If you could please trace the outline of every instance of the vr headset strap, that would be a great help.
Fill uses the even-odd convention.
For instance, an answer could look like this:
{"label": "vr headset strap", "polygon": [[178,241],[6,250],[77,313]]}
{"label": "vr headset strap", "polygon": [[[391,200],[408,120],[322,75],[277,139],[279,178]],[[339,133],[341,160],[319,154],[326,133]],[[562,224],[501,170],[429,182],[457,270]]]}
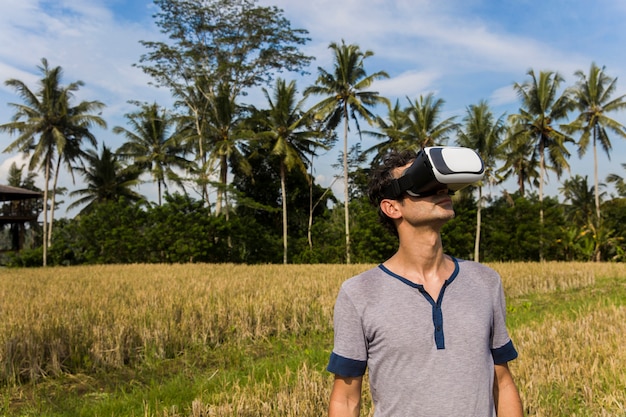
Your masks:
{"label": "vr headset strap", "polygon": [[385,198],[396,199],[412,186],[413,182],[412,178],[408,176],[402,176],[398,178],[393,180],[392,180],[388,187],[387,186],[384,194]]}

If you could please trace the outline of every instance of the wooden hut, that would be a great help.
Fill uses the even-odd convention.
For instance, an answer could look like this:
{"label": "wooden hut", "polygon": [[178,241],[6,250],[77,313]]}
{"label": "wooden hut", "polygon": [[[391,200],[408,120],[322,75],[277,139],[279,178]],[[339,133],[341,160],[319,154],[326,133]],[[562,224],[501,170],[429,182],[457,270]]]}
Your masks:
{"label": "wooden hut", "polygon": [[11,239],[11,248],[4,250],[16,251],[20,251],[24,245],[25,223],[36,221],[39,215],[42,204],[41,200],[44,194],[35,191],[4,185],[0,185],[0,227],[4,227],[9,224]]}

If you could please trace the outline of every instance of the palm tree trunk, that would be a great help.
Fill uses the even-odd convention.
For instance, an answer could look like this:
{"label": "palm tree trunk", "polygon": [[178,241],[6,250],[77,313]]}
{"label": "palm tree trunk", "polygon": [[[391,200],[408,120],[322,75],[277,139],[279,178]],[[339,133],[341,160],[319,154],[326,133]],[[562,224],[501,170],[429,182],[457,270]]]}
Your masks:
{"label": "palm tree trunk", "polygon": [[56,191],[57,187],[58,177],[61,161],[61,158],[59,154],[54,177],[51,200],[51,208],[50,221],[47,233],[48,233],[47,237],[48,241],[48,247],[50,247],[52,238],[52,232],[54,217],[56,197]]}
{"label": "palm tree trunk", "polygon": [[518,182],[518,186],[520,194],[522,198],[525,196],[525,180],[523,172],[523,166],[519,166]]}
{"label": "palm tree trunk", "polygon": [[477,206],[476,229],[475,243],[474,254],[474,261],[480,262],[479,254],[480,250],[480,244],[481,224],[481,220],[482,198],[482,187],[480,186],[478,187],[479,195]]}
{"label": "palm tree trunk", "polygon": [[344,104],[344,138],[343,161],[344,192],[344,202],[345,224],[346,257],[346,263],[351,264],[350,255],[350,242],[349,219],[349,197],[348,174],[348,121],[347,104]]}
{"label": "palm tree trunk", "polygon": [[314,208],[313,203],[313,163],[314,155],[312,152],[311,157],[311,162],[309,178],[309,214],[307,232],[307,237],[310,251],[312,251],[313,247],[312,240],[312,233],[313,211]]}
{"label": "palm tree trunk", "polygon": [[227,181],[227,156],[223,154],[220,158],[220,186],[217,191],[216,210],[216,215],[219,216],[224,208],[224,203],[226,191]]}
{"label": "palm tree trunk", "polygon": [[601,230],[601,214],[600,210],[599,189],[598,173],[597,150],[596,139],[597,135],[597,131],[598,127],[594,125],[593,140],[594,171],[594,191],[595,197],[596,219],[596,242],[595,255],[594,260],[598,263],[601,259],[600,236]]}
{"label": "palm tree trunk", "polygon": [[50,159],[46,157],[45,178],[44,196],[43,207],[43,240],[42,238],[43,256],[42,263],[44,267],[47,266],[47,250],[48,246],[47,241],[48,214],[47,207],[48,201],[49,187],[50,165]]}
{"label": "palm tree trunk", "polygon": [[[207,167],[207,161],[206,154],[204,149],[203,140],[203,133],[202,128],[200,122],[199,112],[194,108],[194,115],[196,132],[198,135],[198,150],[199,158],[201,165],[201,182],[202,196],[208,208],[209,215],[211,213],[207,178],[208,176],[206,171]],[[193,108],[191,105],[190,108]]]}
{"label": "palm tree trunk", "polygon": [[544,145],[540,137],[540,177],[539,192],[540,214],[540,225],[539,248],[539,258],[542,263],[544,259],[543,254],[543,243],[544,221],[543,194],[543,189],[545,173],[545,164]]}
{"label": "palm tree trunk", "polygon": [[287,210],[286,191],[285,168],[284,164],[281,160],[280,168],[281,186],[282,204],[283,236],[283,263],[287,265],[288,259],[288,239],[287,226],[288,228],[287,219]]}

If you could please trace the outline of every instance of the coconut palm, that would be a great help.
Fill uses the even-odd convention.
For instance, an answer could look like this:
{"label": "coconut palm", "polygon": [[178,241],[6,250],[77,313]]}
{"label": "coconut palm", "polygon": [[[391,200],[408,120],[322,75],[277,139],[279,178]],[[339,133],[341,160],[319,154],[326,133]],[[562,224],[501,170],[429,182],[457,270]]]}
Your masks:
{"label": "coconut palm", "polygon": [[534,156],[536,148],[532,143],[527,141],[524,137],[509,135],[511,129],[507,129],[506,137],[500,146],[498,154],[500,158],[504,160],[504,165],[497,170],[496,174],[501,182],[512,176],[517,176],[517,184],[520,196],[525,197],[525,183],[535,187],[539,187],[539,159]]}
{"label": "coconut palm", "polygon": [[411,149],[417,152],[420,147],[418,142],[407,132],[408,118],[406,111],[400,107],[399,101],[397,100],[392,108],[390,104],[387,104],[388,111],[386,119],[380,116],[376,116],[375,123],[377,131],[364,131],[363,133],[381,141],[381,142],[374,145],[363,152],[366,155],[374,153],[372,163],[376,164],[381,161],[385,154],[391,151],[399,151]]}
{"label": "coconut palm", "polygon": [[588,184],[588,176],[575,175],[569,179],[564,181],[559,190],[565,204],[564,207],[566,219],[572,223],[582,228],[594,228],[595,213],[594,202],[594,190]]}
{"label": "coconut palm", "polygon": [[21,188],[29,190],[41,192],[35,185],[35,180],[38,175],[31,171],[25,172],[24,173],[25,163],[18,168],[17,164],[14,161],[9,168],[7,180],[7,183],[9,186]]}
{"label": "coconut palm", "polygon": [[243,172],[249,174],[251,169],[240,151],[240,143],[248,139],[250,135],[241,128],[241,123],[243,119],[243,108],[236,103],[227,84],[220,84],[215,95],[208,97],[208,107],[205,133],[208,140],[207,150],[209,155],[208,160],[208,167],[217,166],[219,181],[217,192],[216,214],[220,214],[226,209],[225,214],[228,219],[228,179],[229,161],[234,160],[238,161]]}
{"label": "coconut palm", "polygon": [[286,174],[294,168],[300,169],[307,176],[306,160],[308,155],[316,148],[323,147],[322,143],[316,140],[317,132],[308,128],[308,117],[302,109],[304,99],[298,102],[296,98],[297,91],[295,81],[288,82],[278,78],[272,96],[267,89],[262,89],[270,109],[265,112],[265,117],[258,118],[261,131],[259,137],[271,143],[271,153],[279,157],[281,190],[283,231],[283,261],[286,265],[288,260],[287,207]]}
{"label": "coconut palm", "polygon": [[[5,84],[15,89],[25,104],[8,103],[16,110],[11,122],[0,125],[0,131],[19,134],[17,138],[3,152],[18,151],[31,156],[29,169],[33,170],[38,166],[44,170],[43,255],[43,265],[46,265],[48,242],[48,199],[52,190],[52,207],[54,207],[54,198],[61,159],[69,163],[80,155],[81,140],[86,139],[95,145],[95,138],[89,130],[92,126],[106,127],[105,121],[98,115],[91,114],[103,108],[104,104],[98,101],[84,101],[72,107],[73,94],[83,85],[82,81],[77,81],[65,86],[61,86],[62,67],[50,68],[45,57],[38,68],[44,77],[39,82],[39,88],[35,93],[22,81],[15,79],[6,80]],[[54,189],[50,190],[50,178],[54,174]],[[51,226],[53,219],[49,220]],[[56,160],[56,170],[54,166]]]}
{"label": "coconut palm", "polygon": [[443,106],[446,102],[442,99],[434,100],[434,94],[430,93],[424,97],[420,95],[419,99],[412,100],[408,98],[409,104],[405,111],[408,117],[408,124],[407,131],[417,142],[420,147],[424,147],[436,145],[442,145],[446,143],[450,133],[454,132],[458,128],[458,124],[454,123],[455,116],[450,117],[440,121]]}
{"label": "coconut palm", "polygon": [[68,210],[84,206],[78,215],[82,215],[90,212],[100,203],[110,201],[117,201],[122,198],[129,202],[137,202],[144,200],[143,196],[132,190],[132,187],[140,184],[141,171],[134,166],[124,167],[116,155],[104,144],[99,155],[96,150],[86,150],[86,165],[74,169],[83,176],[86,188],[70,192],[70,197],[81,197],[68,206]]}
{"label": "coconut palm", "polygon": [[[504,114],[496,119],[489,107],[487,101],[481,101],[476,105],[470,105],[466,110],[466,114],[463,120],[464,124],[463,128],[459,129],[457,141],[459,145],[473,149],[478,152],[485,164],[485,178],[488,183],[493,184],[496,182],[497,178],[495,174],[495,166],[500,144],[505,127]],[[481,223],[481,210],[483,202],[482,190],[483,184],[483,180],[477,184],[478,192],[476,230],[474,256],[474,260],[478,262],[479,258]]]}
{"label": "coconut palm", "polygon": [[[593,242],[593,254],[592,258],[597,261],[601,260],[601,248],[608,242],[610,235],[596,216],[595,199],[595,195],[596,191],[595,187],[589,187],[587,176],[576,175],[565,181],[559,190],[564,199],[564,203],[570,203],[564,205],[566,219],[585,233],[589,233],[590,237]],[[601,200],[605,194],[603,191],[598,197]],[[600,183],[598,187],[604,187],[604,184]]]}
{"label": "coconut palm", "polygon": [[346,262],[350,263],[349,194],[348,163],[348,134],[350,117],[354,120],[358,132],[360,133],[358,118],[362,118],[372,125],[376,116],[368,109],[379,104],[385,104],[389,101],[376,92],[367,90],[377,79],[388,78],[387,72],[381,71],[368,75],[364,67],[364,60],[374,55],[372,51],[362,51],[358,45],[352,44],[348,45],[342,40],[342,44],[332,43],[328,46],[334,52],[334,65],[332,73],[318,67],[318,77],[314,85],[309,87],[305,90],[305,97],[312,95],[319,95],[327,97],[310,108],[312,112],[325,121],[328,128],[333,131],[343,120],[343,153],[342,157],[343,167],[346,252]]}
{"label": "coconut palm", "polygon": [[[509,140],[524,140],[532,143],[535,148],[533,155],[539,158],[540,175],[539,184],[540,216],[540,224],[542,229],[544,224],[543,199],[543,188],[545,181],[546,169],[550,168],[560,177],[564,169],[569,170],[568,158],[570,154],[566,147],[567,142],[574,142],[567,134],[556,129],[553,123],[566,118],[573,105],[567,94],[559,95],[559,88],[564,79],[557,73],[549,71],[540,71],[538,78],[532,69],[527,72],[531,79],[521,84],[515,83],[514,88],[521,101],[521,107],[518,114],[514,114],[509,117],[512,127],[512,131]],[[543,260],[542,241],[540,236],[540,259]],[[546,164],[546,154],[550,164]]]}
{"label": "coconut palm", "polygon": [[575,75],[578,79],[576,85],[571,90],[576,109],[580,112],[577,118],[567,126],[570,132],[582,132],[578,144],[578,153],[580,157],[584,156],[591,141],[593,150],[594,169],[595,210],[597,220],[601,219],[597,153],[598,145],[603,149],[609,158],[612,145],[607,131],[609,131],[626,139],[625,127],[617,121],[609,117],[607,114],[626,109],[626,94],[615,98],[610,97],[616,90],[617,78],[610,78],[604,71],[604,67],[600,68],[592,62],[588,75],[581,71],[576,71]]}
{"label": "coconut palm", "polygon": [[[606,182],[614,183],[617,192],[620,197],[626,197],[626,181],[622,176],[613,173],[608,175],[606,180],[608,181]],[[622,163],[621,165],[623,169],[626,169],[626,164]]]}
{"label": "coconut palm", "polygon": [[173,181],[182,187],[181,179],[174,169],[184,170],[190,168],[190,162],[184,158],[184,149],[181,144],[181,140],[177,130],[177,120],[164,109],[154,103],[150,105],[142,104],[140,110],[126,115],[130,129],[117,126],[113,128],[113,132],[124,136],[127,140],[116,152],[122,160],[131,160],[136,167],[141,171],[147,170],[157,184],[158,192],[158,205],[161,206],[162,196],[162,188],[167,189],[167,180]]}

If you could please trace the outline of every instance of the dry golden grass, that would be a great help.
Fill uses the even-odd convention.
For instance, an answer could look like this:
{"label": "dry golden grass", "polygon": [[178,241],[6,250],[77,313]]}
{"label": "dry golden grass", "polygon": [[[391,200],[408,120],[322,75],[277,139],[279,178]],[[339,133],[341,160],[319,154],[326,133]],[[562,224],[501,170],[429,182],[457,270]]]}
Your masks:
{"label": "dry golden grass", "polygon": [[141,362],[149,355],[157,359],[173,357],[186,348],[199,345],[208,347],[283,334],[326,330],[330,327],[334,298],[342,278],[364,270],[364,266],[329,265],[325,266],[291,266],[195,265],[147,265],[99,266],[3,271],[0,281],[0,384],[37,379],[41,376],[96,367],[117,368]]}
{"label": "dry golden grass", "polygon": [[506,297],[513,298],[528,294],[547,293],[585,287],[594,285],[596,277],[624,277],[626,272],[626,265],[617,263],[594,263],[572,262],[568,263],[556,262],[533,263],[525,262],[515,263],[494,263],[488,264],[501,274]]}
{"label": "dry golden grass", "polygon": [[[333,303],[342,280],[373,266],[369,265],[193,265],[137,265],[5,270],[0,275],[0,386],[10,386],[58,374],[131,367],[149,361],[172,358],[189,348],[213,349],[223,345],[236,347],[258,340],[331,331]],[[511,364],[530,415],[625,415],[626,370],[626,313],[623,306],[598,304],[595,308],[578,312],[574,318],[552,317],[513,329],[512,334],[521,357]],[[146,403],[145,416],[320,416],[326,407],[332,376],[320,369],[312,369],[304,362],[298,370],[284,369],[278,380],[233,383],[216,399],[197,398],[191,406],[154,410]],[[501,273],[507,297],[517,298],[593,286],[599,277],[626,277],[626,264],[546,263],[497,263],[489,265]],[[362,415],[372,415],[371,401],[366,395]]]}
{"label": "dry golden grass", "polygon": [[513,332],[512,336],[516,341],[520,356],[519,360],[512,362],[511,366],[530,416],[554,416],[557,409],[562,416],[626,416],[626,318],[626,306],[608,307],[600,305],[588,311],[579,312],[575,320],[565,320],[549,317],[539,326],[525,326]]}

